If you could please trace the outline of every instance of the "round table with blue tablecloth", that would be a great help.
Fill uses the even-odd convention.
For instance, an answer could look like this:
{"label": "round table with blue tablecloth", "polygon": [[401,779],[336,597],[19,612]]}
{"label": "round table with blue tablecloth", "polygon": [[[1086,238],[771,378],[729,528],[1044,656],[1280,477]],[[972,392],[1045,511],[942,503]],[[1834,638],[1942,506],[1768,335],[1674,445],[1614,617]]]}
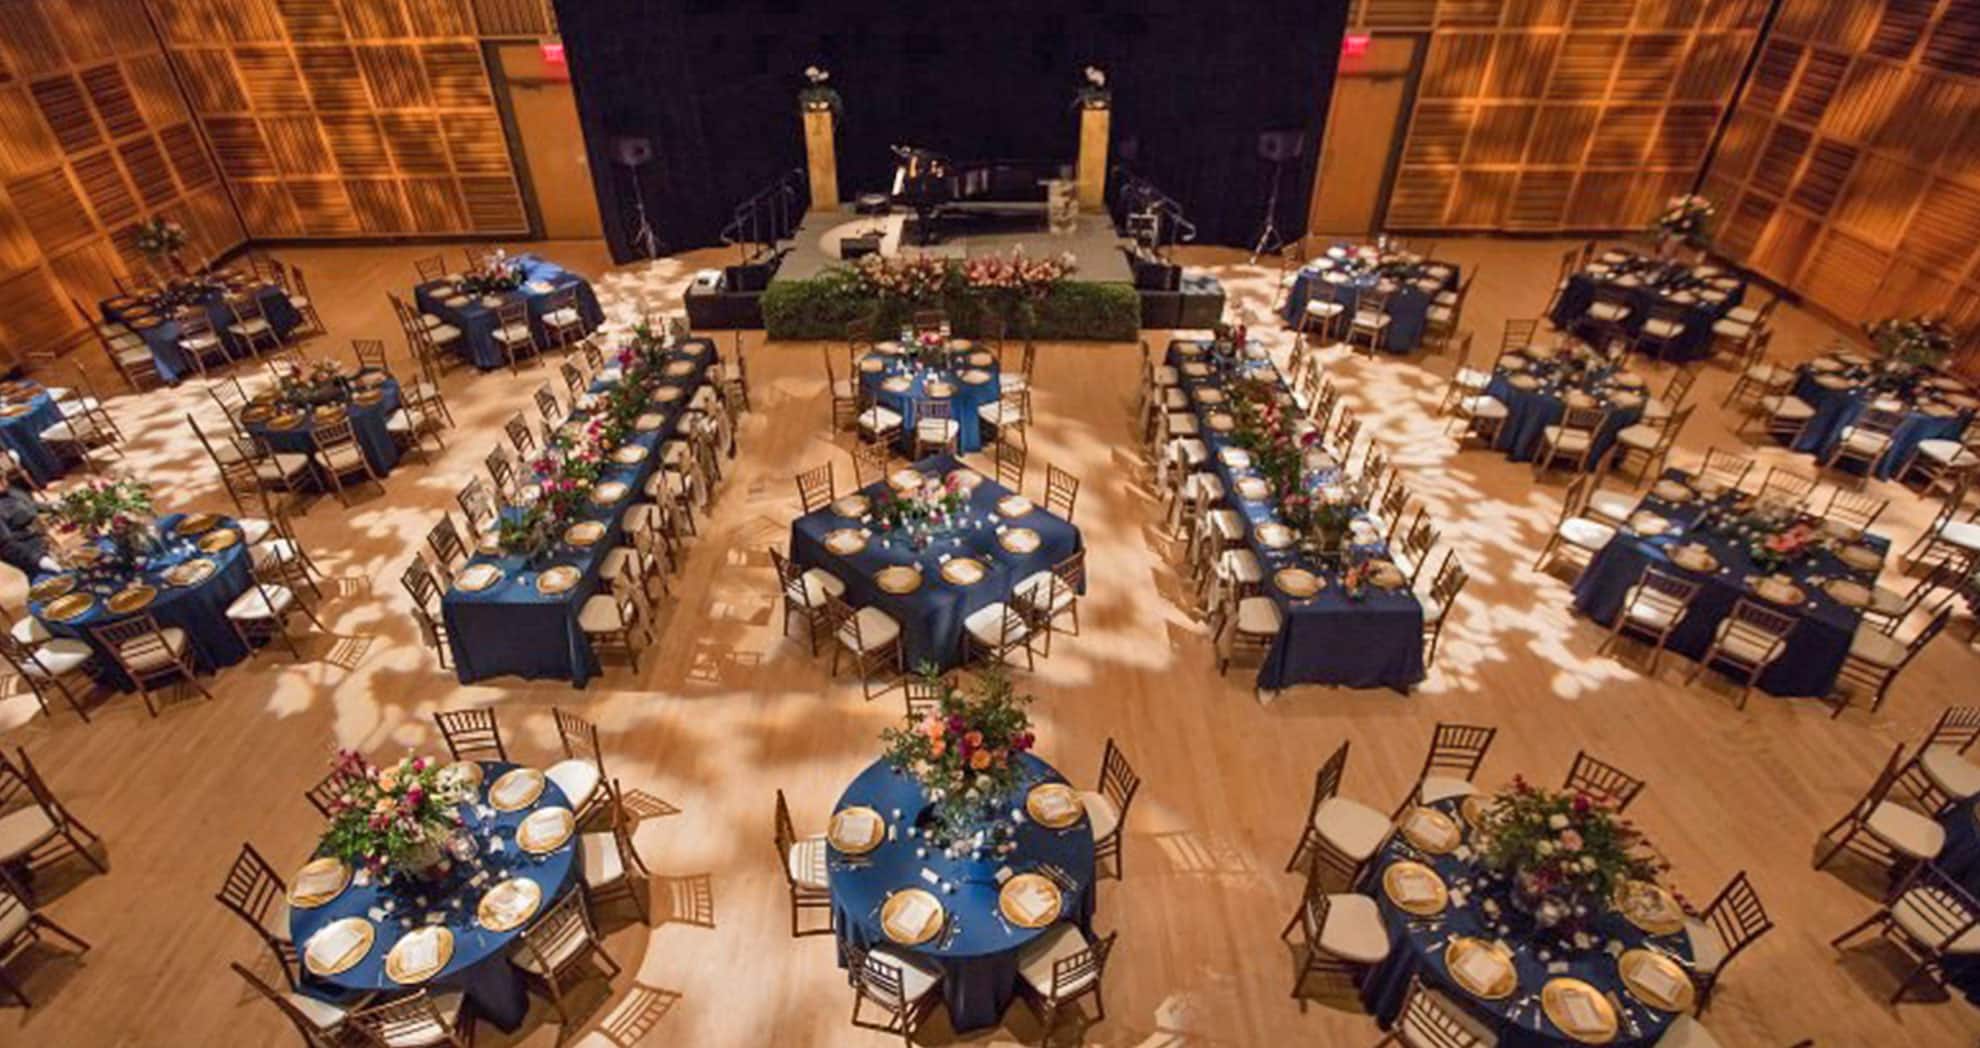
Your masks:
{"label": "round table with blue tablecloth", "polygon": [[[1015,493],[971,470],[950,455],[937,455],[896,473],[895,479],[956,477],[965,494],[959,520],[919,542],[904,530],[885,528],[879,513],[891,490],[884,480],[793,521],[790,546],[793,563],[805,568],[821,568],[846,584],[845,600],[854,607],[878,606],[900,624],[906,667],[913,670],[926,662],[947,669],[963,661],[963,622],[970,613],[994,603],[1008,601],[1016,584],[1065,560],[1083,548],[1079,528],[1026,499],[1010,502]],[[908,593],[889,593],[876,579],[881,570],[899,565],[918,569],[921,581]],[[960,585],[943,576],[944,561],[970,557],[983,568],[981,579]],[[833,547],[835,532],[867,532],[858,549],[842,553]],[[1032,533],[1028,540],[1012,533],[1022,529]]]}
{"label": "round table with blue tablecloth", "polygon": [[[1619,972],[1625,956],[1633,966],[1644,959],[1625,951],[1645,951],[1662,957],[1652,962],[1691,993],[1683,968],[1691,963],[1692,948],[1673,898],[1655,894],[1658,921],[1607,910],[1588,918],[1579,938],[1563,938],[1544,931],[1511,900],[1511,886],[1484,866],[1475,848],[1475,830],[1459,800],[1446,800],[1428,807],[1437,815],[1416,829],[1414,810],[1371,864],[1368,885],[1390,936],[1389,956],[1372,968],[1362,986],[1363,1001],[1384,1028],[1392,1027],[1401,1011],[1412,975],[1443,993],[1492,1031],[1505,1048],[1554,1048],[1586,1041],[1559,1027],[1538,999],[1545,985],[1554,978],[1575,979],[1610,997],[1616,1026],[1613,1036],[1599,1044],[1652,1046],[1682,1009],[1661,1007],[1638,997]],[[1487,998],[1471,992],[1449,967],[1453,939],[1500,943],[1510,954],[1517,981],[1508,993]],[[1444,904],[1435,905],[1436,890],[1411,888],[1415,873],[1389,872],[1399,862],[1428,869],[1440,883]],[[1473,820],[1490,799],[1474,798],[1470,814]],[[1649,927],[1672,930],[1653,933],[1635,923],[1640,918]]]}
{"label": "round table with blue tablecloth", "polygon": [[[75,578],[73,589],[62,595],[48,592],[51,575],[38,578],[36,589],[48,599],[30,599],[29,610],[54,636],[81,639],[97,652],[91,671],[102,683],[124,691],[135,687],[117,663],[112,652],[95,638],[94,631],[135,614],[150,614],[161,628],[179,627],[188,633],[192,661],[199,672],[209,672],[243,661],[251,651],[225,615],[227,608],[252,585],[248,548],[235,522],[208,514],[170,514],[158,519],[161,546],[140,564],[129,567],[104,554],[91,566],[57,574]],[[115,594],[140,584],[156,591],[147,604],[118,611],[110,606]],[[64,608],[57,603],[79,593],[91,596],[86,609],[56,618]],[[180,567],[202,558],[213,565],[212,570]]]}
{"label": "round table with blue tablecloth", "polygon": [[[370,922],[375,938],[361,960],[341,972],[320,976],[303,965],[302,988],[329,997],[378,992],[395,994],[422,987],[463,989],[477,1016],[508,1032],[518,1028],[529,1010],[526,988],[508,953],[530,923],[527,919],[504,931],[483,927],[477,908],[483,895],[504,881],[517,877],[533,883],[541,894],[532,915],[546,912],[578,880],[581,834],[574,829],[558,847],[532,855],[517,844],[518,826],[534,812],[558,808],[569,810],[570,801],[554,782],[542,775],[540,795],[516,810],[498,810],[490,804],[490,789],[518,765],[491,761],[479,762],[482,780],[476,802],[459,805],[465,827],[478,844],[473,859],[458,863],[441,878],[430,880],[411,874],[387,872],[374,878],[359,871],[331,900],[312,907],[289,905],[289,932],[299,952],[306,954],[311,937],[332,923],[350,917]],[[453,953],[440,971],[412,987],[398,983],[386,972],[386,957],[405,933],[429,923],[443,924],[452,935]]]}
{"label": "round table with blue tablecloth", "polygon": [[[163,295],[123,295],[104,300],[99,306],[105,319],[124,324],[141,337],[151,352],[161,380],[173,384],[198,367],[179,346],[180,325],[171,312],[186,307],[201,309],[216,336],[222,338],[233,356],[245,356],[249,350],[245,342],[226,331],[235,321],[226,299],[227,288],[218,284],[190,285]],[[271,329],[282,339],[302,324],[301,314],[292,306],[286,289],[274,284],[254,284],[250,290]]]}
{"label": "round table with blue tablecloth", "polygon": [[[1053,880],[1061,889],[1060,921],[1070,921],[1089,932],[1096,905],[1093,825],[1083,815],[1067,827],[1053,829],[1021,816],[1013,820],[1013,852],[1004,856],[950,858],[919,835],[917,821],[929,804],[921,784],[882,760],[870,765],[846,789],[833,810],[868,807],[886,821],[886,838],[873,850],[851,856],[828,844],[828,875],[835,933],[841,940],[865,948],[884,946],[941,975],[941,988],[953,1028],[964,1032],[996,1025],[1017,990],[1019,951],[1048,932],[1050,924],[1028,929],[1006,919],[999,905],[1000,886],[1008,876],[1036,872]],[[947,912],[942,930],[921,946],[893,944],[880,917],[882,904],[894,893],[916,887],[933,893]],[[1024,794],[1039,784],[1065,782],[1053,768],[1029,753],[1014,757],[1020,776],[1012,811],[1022,809]]]}
{"label": "round table with blue tablecloth", "polygon": [[1379,287],[1391,294],[1386,311],[1391,319],[1382,341],[1383,349],[1402,354],[1419,348],[1430,311],[1439,293],[1456,287],[1460,271],[1455,264],[1395,256],[1391,262],[1394,276],[1385,276],[1376,270],[1351,263],[1371,250],[1336,245],[1298,271],[1281,314],[1287,324],[1298,328],[1304,319],[1308,302],[1315,299],[1340,303],[1351,317],[1363,293]]}
{"label": "round table with blue tablecloth", "polygon": [[1618,292],[1630,307],[1620,326],[1626,337],[1635,338],[1656,307],[1671,307],[1681,328],[1661,357],[1677,364],[1711,357],[1713,348],[1713,325],[1741,303],[1745,288],[1744,282],[1713,267],[1694,268],[1613,249],[1600,260],[1570,275],[1561,290],[1549,319],[1559,330],[1584,330],[1593,338],[1601,333],[1584,318],[1600,291]]}
{"label": "round table with blue tablecloth", "polygon": [[[314,410],[293,409],[276,402],[272,394],[245,407],[240,420],[249,434],[272,452],[313,456],[317,450],[315,432],[319,425],[335,417],[348,417],[353,433],[374,473],[381,477],[390,473],[400,459],[400,450],[386,424],[401,405],[399,382],[383,372],[367,370],[356,375],[345,388]],[[318,414],[327,408],[331,414]]]}
{"label": "round table with blue tablecloth", "polygon": [[1825,461],[1843,438],[1844,430],[1853,425],[1872,407],[1901,414],[1903,419],[1891,436],[1891,447],[1877,462],[1874,476],[1885,481],[1897,477],[1915,455],[1919,444],[1927,440],[1959,440],[1980,404],[1964,381],[1950,376],[1926,374],[1910,380],[1892,381],[1864,358],[1852,354],[1826,355],[1799,367],[1791,393],[1815,410],[1792,445]]}
{"label": "round table with blue tablecloth", "polygon": [[975,348],[966,340],[955,340],[939,358],[909,357],[897,342],[878,343],[873,351],[856,364],[860,386],[879,403],[902,416],[901,445],[912,449],[919,401],[946,400],[957,423],[957,447],[962,452],[978,451],[984,444],[979,410],[1000,400],[1000,369],[995,355]]}
{"label": "round table with blue tablecloth", "polygon": [[18,380],[0,386],[0,443],[17,458],[22,468],[37,485],[46,485],[61,476],[64,471],[64,463],[40,438],[40,432],[63,420],[60,406],[43,386],[30,380]]}
{"label": "round table with blue tablecloth", "polygon": [[1645,404],[1644,382],[1640,377],[1599,362],[1582,371],[1564,371],[1556,362],[1559,358],[1550,351],[1548,359],[1529,359],[1529,354],[1508,354],[1500,359],[1485,392],[1507,406],[1507,415],[1493,444],[1514,462],[1531,461],[1539,450],[1546,427],[1561,422],[1570,403],[1577,408],[1603,408],[1608,414],[1595,436],[1589,461],[1599,464],[1610,449],[1617,433],[1641,419]]}
{"label": "round table with blue tablecloth", "polygon": [[509,302],[524,302],[536,338],[544,338],[543,318],[560,292],[570,290],[584,331],[588,333],[604,321],[603,310],[591,285],[583,278],[531,253],[503,260],[516,276],[515,289],[477,294],[463,288],[461,274],[427,282],[415,287],[415,301],[418,311],[438,317],[461,332],[461,339],[453,348],[482,370],[509,366],[508,355],[493,335],[499,326],[498,309]]}

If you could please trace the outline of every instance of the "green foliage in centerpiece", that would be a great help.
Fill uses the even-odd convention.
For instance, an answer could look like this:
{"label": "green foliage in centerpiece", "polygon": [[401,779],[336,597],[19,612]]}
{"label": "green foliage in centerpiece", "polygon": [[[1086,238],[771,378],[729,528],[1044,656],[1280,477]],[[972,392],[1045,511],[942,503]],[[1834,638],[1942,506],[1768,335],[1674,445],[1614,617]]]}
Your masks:
{"label": "green foliage in centerpiece", "polygon": [[134,242],[139,251],[148,257],[159,258],[170,258],[175,256],[187,246],[189,239],[186,229],[179,223],[163,217],[155,217],[135,226]]}
{"label": "green foliage in centerpiece", "polygon": [[1317,431],[1301,436],[1296,406],[1284,399],[1277,384],[1253,378],[1243,378],[1226,386],[1227,403],[1234,422],[1230,443],[1249,452],[1253,468],[1272,485],[1275,495],[1281,500],[1300,491],[1304,452],[1320,440]]}
{"label": "green foliage in centerpiece", "polygon": [[1653,224],[1653,231],[1664,237],[1687,243],[1701,245],[1708,241],[1710,224],[1716,209],[1710,200],[1700,195],[1686,194],[1669,198]]}
{"label": "green foliage in centerpiece", "polygon": [[158,540],[152,499],[147,485],[130,478],[88,480],[65,491],[55,505],[53,513],[64,531],[81,534],[93,542],[108,541],[121,559],[131,563],[157,546]]}
{"label": "green foliage in centerpiece", "polygon": [[915,278],[925,297],[918,299],[897,293],[883,294],[853,266],[833,266],[811,279],[774,281],[761,298],[767,337],[782,340],[843,339],[849,322],[864,320],[876,331],[891,331],[910,321],[916,308],[942,308],[950,319],[954,335],[979,338],[994,329],[993,319],[1003,318],[1006,331],[1018,332],[1017,322],[1030,323],[1029,337],[1042,340],[1133,341],[1140,331],[1140,298],[1130,284],[1073,281],[1062,277],[1048,287],[1031,289],[1007,316],[998,300],[1009,297],[1000,289],[971,287],[961,273],[964,262],[946,261],[939,282],[929,273]]}
{"label": "green foliage in centerpiece", "polygon": [[919,486],[907,491],[890,488],[882,494],[875,508],[875,517],[883,530],[925,531],[945,528],[961,511],[968,499],[958,477],[952,475],[944,478],[927,478]]}
{"label": "green foliage in centerpiece", "polygon": [[390,867],[413,871],[447,863],[441,846],[463,823],[457,806],[473,798],[475,790],[469,767],[461,764],[443,765],[435,758],[409,755],[387,768],[378,767],[354,751],[341,750],[331,765],[345,780],[344,788],[329,804],[330,824],[321,841],[323,852],[375,875]]}
{"label": "green foliage in centerpiece", "polygon": [[325,360],[318,360],[299,367],[284,367],[278,370],[276,395],[279,402],[292,408],[309,410],[322,405],[344,401],[349,397],[349,381],[338,364]]}
{"label": "green foliage in centerpiece", "polygon": [[1485,866],[1513,881],[1518,899],[1543,927],[1572,926],[1607,904],[1626,881],[1651,880],[1663,865],[1647,856],[1641,833],[1602,802],[1584,793],[1546,790],[1515,777],[1511,788],[1493,798],[1478,834],[1478,848]]}
{"label": "green foliage in centerpiece", "polygon": [[919,781],[931,804],[930,812],[938,840],[958,840],[1003,822],[1003,811],[1022,801],[1013,797],[1020,775],[1015,757],[1032,749],[1035,741],[1027,711],[1034,697],[1016,691],[1004,670],[994,668],[981,675],[967,692],[927,667],[920,674],[941,685],[937,707],[923,718],[906,718],[902,727],[886,729],[881,735],[889,765]]}
{"label": "green foliage in centerpiece", "polygon": [[521,260],[509,258],[503,250],[498,249],[484,260],[477,268],[463,276],[458,285],[463,294],[478,296],[514,291],[523,284],[523,272]]}
{"label": "green foliage in centerpiece", "polygon": [[1930,316],[1920,315],[1907,318],[1890,317],[1865,326],[1865,331],[1878,350],[1889,362],[1907,369],[1925,368],[1934,369],[1941,367],[1957,345],[1958,339],[1955,333],[1940,320]]}

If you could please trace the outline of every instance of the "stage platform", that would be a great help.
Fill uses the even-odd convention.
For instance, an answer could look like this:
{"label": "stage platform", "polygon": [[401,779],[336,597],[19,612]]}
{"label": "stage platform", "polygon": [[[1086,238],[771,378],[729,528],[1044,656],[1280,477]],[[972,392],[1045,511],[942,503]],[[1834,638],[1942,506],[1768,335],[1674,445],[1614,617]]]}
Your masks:
{"label": "stage platform", "polygon": [[770,283],[814,278],[829,267],[841,264],[841,241],[878,235],[881,255],[920,254],[957,259],[1008,252],[1021,245],[1030,257],[1051,257],[1070,252],[1076,264],[1074,281],[1131,284],[1135,277],[1108,214],[1081,213],[1071,234],[1056,235],[1048,230],[1043,203],[976,203],[941,221],[942,239],[934,245],[917,245],[912,214],[860,215],[848,209],[832,211],[808,210]]}

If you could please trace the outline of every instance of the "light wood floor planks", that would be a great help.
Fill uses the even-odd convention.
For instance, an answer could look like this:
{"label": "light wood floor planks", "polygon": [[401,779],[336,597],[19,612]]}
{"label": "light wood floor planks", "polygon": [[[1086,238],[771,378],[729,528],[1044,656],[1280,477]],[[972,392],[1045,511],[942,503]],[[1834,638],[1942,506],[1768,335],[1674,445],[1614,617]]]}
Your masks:
{"label": "light wood floor planks", "polygon": [[[1567,582],[1529,569],[1557,513],[1561,488],[1488,451],[1458,451],[1430,416],[1450,359],[1338,359],[1331,368],[1473,571],[1431,680],[1413,696],[1305,688],[1260,706],[1241,671],[1219,679],[1203,623],[1186,603],[1130,431],[1134,346],[1044,345],[1040,357],[1030,488],[1037,497],[1047,461],[1084,478],[1077,516],[1091,551],[1083,637],[1061,640],[1034,677],[1042,754],[1079,782],[1094,778],[1105,738],[1116,737],[1146,780],[1127,827],[1126,881],[1102,886],[1097,926],[1122,932],[1107,986],[1109,1018],[1086,1035],[1096,1045],[1373,1044],[1379,1032],[1344,993],[1305,1003],[1290,999],[1291,958],[1274,937],[1298,898],[1298,880],[1282,873],[1318,762],[1343,738],[1354,741],[1345,792],[1386,808],[1408,787],[1438,719],[1497,724],[1502,730],[1482,777],[1557,781],[1580,746],[1650,780],[1634,812],[1675,863],[1679,886],[1699,900],[1747,868],[1780,928],[1732,966],[1708,1020],[1728,1045],[1975,1044],[1980,1017],[1964,1000],[1885,1006],[1895,980],[1893,954],[1872,947],[1838,958],[1825,943],[1874,905],[1872,876],[1809,870],[1815,834],[1850,805],[1897,740],[1915,740],[1947,703],[1980,698],[1965,619],[1925,655],[1879,718],[1761,696],[1736,713],[1723,685],[1682,688],[1683,660],[1666,660],[1659,679],[1595,653],[1602,631],[1570,614]],[[582,1043],[884,1045],[889,1038],[848,1028],[849,994],[827,938],[792,941],[771,833],[771,791],[786,789],[801,829],[819,828],[843,785],[872,758],[895,703],[868,703],[778,631],[768,547],[786,542],[797,470],[831,459],[850,484],[848,453],[831,440],[817,346],[763,344],[747,340],[757,408],[742,424],[743,448],[639,675],[617,664],[587,690],[519,682],[461,688],[419,643],[397,577],[430,523],[545,373],[450,375],[445,387],[462,424],[430,465],[412,459],[351,511],[325,499],[300,522],[304,538],[337,582],[323,613],[337,636],[311,644],[307,662],[272,653],[218,677],[215,702],[173,708],[151,721],[134,697],[108,700],[92,724],[36,717],[24,696],[0,702],[5,744],[26,747],[77,814],[107,837],[111,874],[53,876],[47,913],[96,945],[80,965],[47,950],[21,962],[36,1009],[0,1008],[0,1043],[62,1045],[255,1045],[287,1043],[289,1033],[225,968],[233,959],[273,974],[257,940],[211,897],[243,839],[284,865],[301,862],[320,827],[302,796],[337,745],[384,754],[439,745],[429,717],[437,708],[490,703],[521,760],[553,757],[552,705],[571,706],[603,727],[609,768],[653,809],[636,838],[657,879],[651,930],[607,911],[611,949],[628,973],[592,994]],[[282,256],[306,268],[332,332],[308,351],[347,354],[350,337],[384,337],[404,356],[383,292],[407,288],[424,247],[295,249]],[[160,483],[167,505],[225,507],[182,417],[205,399],[193,385],[111,403],[131,439],[129,469]],[[1467,325],[1494,346],[1502,319],[1538,313],[1564,243],[1451,240],[1439,252],[1479,271]],[[610,309],[675,308],[678,288],[713,252],[610,272],[599,244],[563,243],[530,247],[596,279]],[[1230,252],[1202,251],[1261,331],[1277,273]],[[1685,449],[1729,444],[1725,372],[1707,368]],[[1783,308],[1776,347],[1807,355],[1828,336],[1818,321]],[[517,1039],[484,1029],[481,1044],[553,1044],[558,1033],[540,1004]],[[1905,544],[1929,515],[1894,486],[1879,486],[1900,499],[1887,530]],[[1004,1029],[970,1043],[1037,1043],[1036,1024],[1015,1007]],[[8,572],[0,598],[18,609],[23,585]],[[1810,462],[1775,450],[1767,461]]]}

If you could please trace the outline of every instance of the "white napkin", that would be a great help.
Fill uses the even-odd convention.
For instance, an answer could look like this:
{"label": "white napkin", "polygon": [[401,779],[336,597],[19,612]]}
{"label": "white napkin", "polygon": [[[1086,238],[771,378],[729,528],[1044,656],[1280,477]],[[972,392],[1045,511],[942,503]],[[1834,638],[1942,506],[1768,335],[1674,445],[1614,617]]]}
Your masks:
{"label": "white napkin", "polygon": [[873,839],[878,822],[877,815],[869,810],[855,809],[841,812],[839,824],[842,843],[863,844]]}
{"label": "white napkin", "polygon": [[1036,923],[1054,910],[1055,902],[1052,892],[1038,880],[1026,880],[1012,895],[1011,904],[1023,923],[1030,924]]}
{"label": "white napkin", "polygon": [[493,565],[487,564],[477,564],[469,567],[462,575],[462,581],[473,587],[480,587],[492,582],[500,573],[499,569]]}
{"label": "white napkin", "polygon": [[1049,790],[1038,794],[1036,803],[1040,813],[1049,820],[1055,821],[1073,811],[1074,800],[1063,790]]}
{"label": "white napkin", "polygon": [[1396,889],[1399,902],[1408,903],[1426,902],[1436,898],[1436,889],[1429,879],[1420,871],[1412,869],[1405,869],[1398,875]]}
{"label": "white napkin", "polygon": [[440,954],[440,938],[432,928],[421,928],[401,939],[395,951],[401,971],[418,972],[426,971],[437,964]]}
{"label": "white napkin", "polygon": [[1635,973],[1636,981],[1648,992],[1663,1000],[1673,1000],[1682,984],[1669,968],[1659,964],[1647,963],[1639,965]]}
{"label": "white napkin", "polygon": [[1502,961],[1488,950],[1474,950],[1465,954],[1458,963],[1457,968],[1467,983],[1475,987],[1490,988],[1498,981],[1504,971]]}
{"label": "white napkin", "polygon": [[1416,812],[1411,819],[1411,835],[1428,844],[1439,848],[1448,846],[1451,827],[1421,812]]}
{"label": "white napkin", "polygon": [[334,966],[363,939],[362,925],[348,921],[338,921],[316,933],[307,943],[306,952],[312,966],[319,969],[326,969]]}
{"label": "white napkin", "polygon": [[531,776],[523,775],[510,775],[498,780],[493,791],[494,799],[505,805],[517,803],[533,789],[533,780]]}
{"label": "white napkin", "polygon": [[344,872],[340,866],[326,866],[309,869],[297,877],[293,890],[296,897],[303,898],[310,898],[319,896],[339,888],[343,882]]}
{"label": "white napkin", "polygon": [[543,845],[557,838],[564,829],[565,810],[560,808],[546,808],[531,813],[518,828],[518,839],[533,845]]}
{"label": "white napkin", "polygon": [[1562,1007],[1569,1026],[1578,1031],[1591,1031],[1601,1029],[1603,1025],[1600,1014],[1584,994],[1577,992],[1563,995]]}
{"label": "white napkin", "polygon": [[906,897],[896,910],[893,925],[894,930],[905,936],[917,936],[926,926],[935,913],[937,904],[925,894],[917,893]]}

